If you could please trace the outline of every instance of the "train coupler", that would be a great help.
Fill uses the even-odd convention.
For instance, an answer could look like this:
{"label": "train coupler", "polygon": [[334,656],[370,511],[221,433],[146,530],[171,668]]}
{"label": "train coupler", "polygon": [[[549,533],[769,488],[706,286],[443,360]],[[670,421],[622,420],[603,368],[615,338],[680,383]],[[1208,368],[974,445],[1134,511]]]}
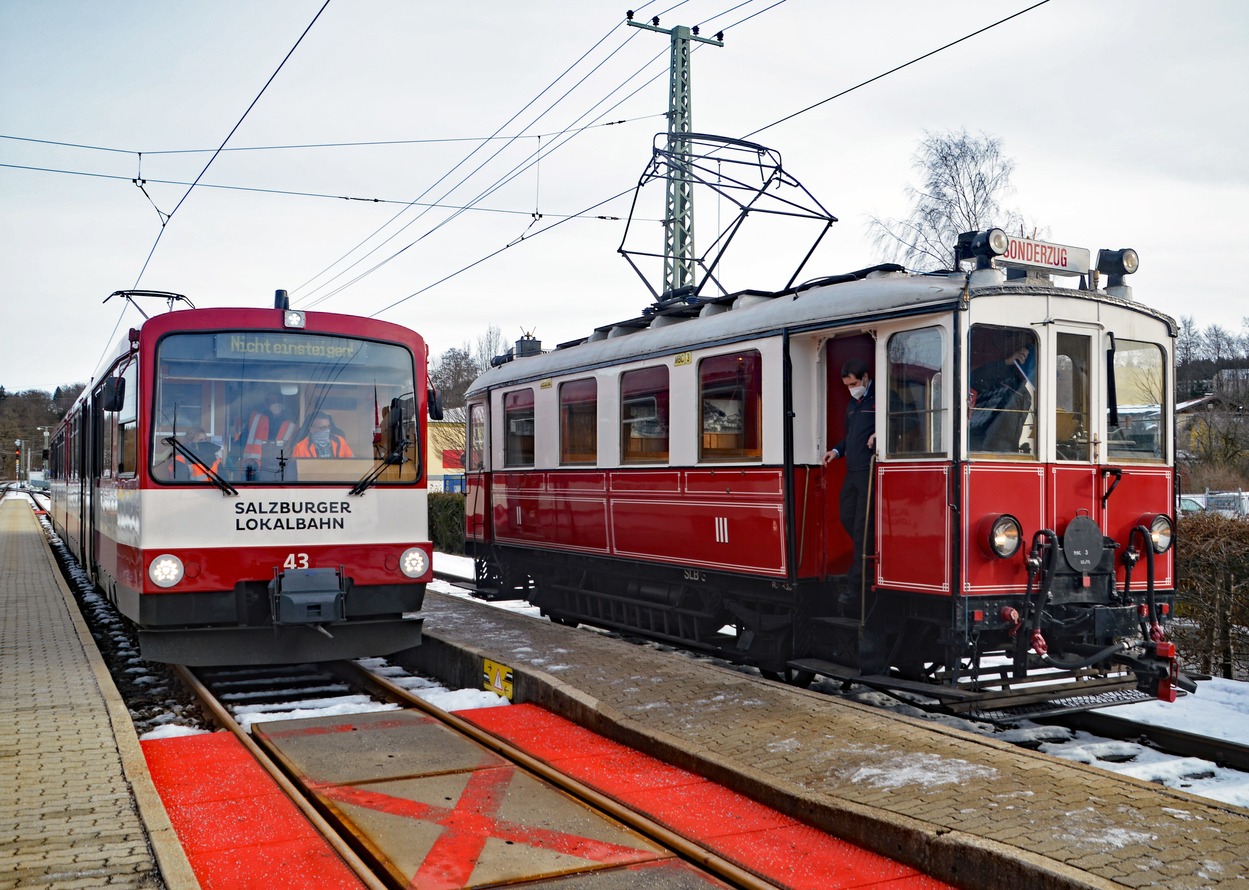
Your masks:
{"label": "train coupler", "polygon": [[320,625],[344,620],[345,613],[345,594],[342,573],[332,568],[309,568],[276,572],[269,586],[271,596],[273,621],[275,625],[290,624]]}
{"label": "train coupler", "polygon": [[1136,656],[1121,653],[1115,658],[1135,671],[1138,690],[1149,694],[1162,701],[1175,702],[1179,688],[1189,693],[1196,692],[1196,684],[1179,670],[1175,644],[1168,641],[1149,641],[1144,644],[1144,655]]}

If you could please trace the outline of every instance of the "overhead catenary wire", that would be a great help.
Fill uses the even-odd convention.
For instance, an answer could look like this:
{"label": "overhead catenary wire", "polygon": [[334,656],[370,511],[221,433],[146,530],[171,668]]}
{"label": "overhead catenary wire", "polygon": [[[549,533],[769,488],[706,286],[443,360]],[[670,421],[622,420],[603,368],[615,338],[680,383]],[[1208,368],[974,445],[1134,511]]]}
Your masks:
{"label": "overhead catenary wire", "polygon": [[[811,111],[821,106],[936,55],[1045,5],[1050,0],[1040,0],[1032,5],[906,62],[813,104],[739,137],[744,140],[773,127]],[[499,254],[512,244],[486,255],[455,272],[393,303],[373,315],[379,314],[405,302]],[[786,1],[779,0],[771,6],[741,20],[746,21]],[[554,225],[527,236],[531,239],[550,230]],[[625,192],[592,206],[596,207],[621,197]]]}
{"label": "overhead catenary wire", "polygon": [[[514,137],[506,142],[453,186],[444,192],[436,201],[441,202],[497,157],[528,130],[555,108],[626,45],[633,35],[627,39],[549,105]],[[498,129],[496,134],[509,125],[554,87],[604,43],[622,25],[616,24],[585,52]],[[329,279],[316,286],[305,298],[323,289],[371,256],[424,216],[427,211],[422,212]],[[396,221],[406,210],[401,210],[389,220],[328,266],[293,290],[292,294],[297,293],[341,263]],[[439,225],[348,282],[307,305],[315,305],[351,286],[403,253],[424,238],[451,220],[445,220]],[[443,182],[478,152],[482,146],[477,147],[413,200],[418,201]],[[563,132],[569,132],[570,128],[564,127]],[[480,195],[474,201],[482,199]]]}
{"label": "overhead catenary wire", "polygon": [[[464,212],[510,182],[517,176],[521,175],[541,158],[532,153],[515,165],[510,170],[481,192],[462,210],[455,212],[409,243],[342,285],[307,304],[306,308],[318,305],[325,300],[336,295],[384,266],[417,244],[457,218]],[[635,95],[661,75],[657,74],[648,81],[637,87],[633,92],[619,100],[614,106],[602,114],[608,114],[622,103]],[[578,135],[578,131],[570,131],[570,135],[566,137],[563,141],[552,146],[541,156],[546,156],[558,150]],[[411,221],[398,231],[394,233],[366,256],[370,255],[418,220],[419,218]],[[630,80],[648,66],[644,67],[630,77]],[[359,264],[359,259],[351,268]],[[595,207],[600,206],[603,202],[599,202]]]}
{"label": "overhead catenary wire", "polygon": [[[413,204],[409,200],[288,190],[201,182],[196,187],[206,189],[252,192],[260,194],[367,203],[407,205]],[[134,177],[130,176],[0,163],[1,168],[134,182]],[[532,210],[495,207],[468,206],[457,204],[436,204],[430,203],[416,206],[486,213],[527,216],[532,214]],[[142,182],[147,183],[184,186],[191,184],[184,180],[171,180],[143,178]],[[562,217],[571,215],[548,211],[544,216]]]}
{"label": "overhead catenary wire", "polygon": [[315,24],[329,4],[330,0],[325,1],[250,104],[202,169],[196,179],[165,218],[154,242],[135,281],[134,287],[137,288],[161,240],[169,222],[194,190],[197,184],[256,105]]}

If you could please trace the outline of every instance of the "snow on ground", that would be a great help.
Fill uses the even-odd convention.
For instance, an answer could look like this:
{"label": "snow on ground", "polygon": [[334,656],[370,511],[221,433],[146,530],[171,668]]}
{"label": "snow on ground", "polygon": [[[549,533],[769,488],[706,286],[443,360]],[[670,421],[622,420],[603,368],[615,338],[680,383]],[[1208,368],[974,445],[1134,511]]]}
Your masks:
{"label": "snow on ground", "polygon": [[[859,701],[1039,750],[1045,753],[1235,805],[1249,807],[1249,774],[1220,767],[1207,761],[1165,754],[1140,743],[1107,740],[1063,727],[1024,722],[1009,730],[948,715],[932,715],[880,692],[860,691],[850,696]],[[1197,694],[1183,696],[1173,703],[1150,701],[1107,709],[1106,713],[1123,718],[1239,742],[1249,739],[1249,682],[1215,679],[1201,682]],[[474,566],[470,558],[434,553],[435,570],[471,580]],[[522,601],[501,601],[491,606],[537,616],[539,611]],[[465,592],[443,581],[430,586],[440,592],[466,596]],[[816,683],[824,691],[838,695],[837,684]]]}

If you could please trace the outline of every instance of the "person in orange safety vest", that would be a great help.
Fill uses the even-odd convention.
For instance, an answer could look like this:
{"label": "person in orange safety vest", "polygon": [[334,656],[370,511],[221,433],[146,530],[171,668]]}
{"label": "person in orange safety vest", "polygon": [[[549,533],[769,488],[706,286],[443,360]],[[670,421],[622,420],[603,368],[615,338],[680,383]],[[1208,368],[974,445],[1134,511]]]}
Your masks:
{"label": "person in orange safety vest", "polygon": [[[193,427],[184,435],[183,443],[207,466],[216,474],[220,469],[219,447],[209,439],[205,430],[199,427]],[[189,460],[182,454],[175,451],[173,455],[172,473],[173,479],[180,481],[206,481],[209,477],[208,472],[201,466]]]}
{"label": "person in orange safety vest", "polygon": [[333,432],[333,420],[328,414],[320,412],[314,414],[309,427],[309,435],[296,443],[292,451],[292,458],[349,458],[354,456],[352,450],[344,437]]}

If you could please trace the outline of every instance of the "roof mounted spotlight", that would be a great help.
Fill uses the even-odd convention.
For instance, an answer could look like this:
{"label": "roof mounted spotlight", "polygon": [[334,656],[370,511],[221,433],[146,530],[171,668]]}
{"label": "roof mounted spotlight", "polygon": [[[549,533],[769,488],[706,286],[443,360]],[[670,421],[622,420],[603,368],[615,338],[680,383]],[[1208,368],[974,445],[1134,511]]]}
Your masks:
{"label": "roof mounted spotlight", "polygon": [[993,228],[976,234],[973,238],[971,244],[971,253],[976,260],[978,269],[991,268],[993,259],[1006,253],[1009,239],[1004,231],[999,228]]}
{"label": "roof mounted spotlight", "polygon": [[1135,250],[1128,248],[1116,250],[1099,250],[1097,260],[1097,271],[1101,274],[1108,276],[1108,286],[1124,286],[1123,277],[1136,272],[1139,267],[1139,256]]}
{"label": "roof mounted spotlight", "polygon": [[1135,250],[1127,248],[1113,251],[1107,250],[1099,250],[1097,260],[1096,272],[1108,276],[1105,290],[1108,295],[1129,300],[1133,299],[1131,287],[1125,283],[1125,276],[1136,272],[1139,267],[1139,256]]}
{"label": "roof mounted spotlight", "polygon": [[305,327],[305,315],[304,311],[287,309],[283,314],[283,327],[288,328],[301,329]]}

